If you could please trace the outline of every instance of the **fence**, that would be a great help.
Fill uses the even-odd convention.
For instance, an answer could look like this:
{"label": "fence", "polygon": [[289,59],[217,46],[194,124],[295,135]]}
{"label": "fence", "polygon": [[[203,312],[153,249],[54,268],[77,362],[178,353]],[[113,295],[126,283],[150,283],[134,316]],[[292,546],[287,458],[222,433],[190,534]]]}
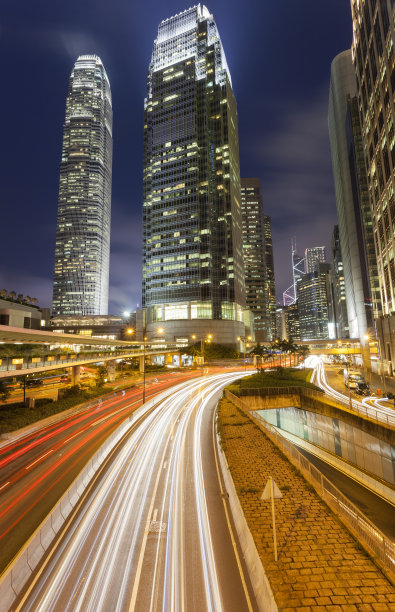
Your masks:
{"label": "fence", "polygon": [[225,389],[225,397],[245,412],[265,429],[268,436],[303,474],[314,487],[320,496],[332,509],[351,531],[354,535],[381,563],[384,568],[395,574],[395,543],[386,536],[351,502],[316,468],[297,450],[295,446],[280,434],[272,425],[268,423],[258,414],[253,414],[249,411],[240,398]]}

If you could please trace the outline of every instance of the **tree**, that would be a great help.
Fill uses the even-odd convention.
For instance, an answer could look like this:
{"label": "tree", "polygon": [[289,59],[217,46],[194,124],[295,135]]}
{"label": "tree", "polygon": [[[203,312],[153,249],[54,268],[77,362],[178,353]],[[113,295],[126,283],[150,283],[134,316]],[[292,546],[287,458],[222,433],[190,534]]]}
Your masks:
{"label": "tree", "polygon": [[17,299],[19,302],[23,302],[24,301],[24,297],[23,294],[18,294]]}
{"label": "tree", "polygon": [[307,356],[310,352],[310,350],[307,346],[303,345],[297,345],[297,354],[302,358],[303,362],[304,362]]}
{"label": "tree", "polygon": [[100,366],[97,371],[97,373],[95,379],[96,387],[101,389],[104,385],[106,381],[107,375],[107,368],[104,366]]}
{"label": "tree", "polygon": [[9,387],[5,381],[1,381],[0,379],[0,398],[2,401],[6,401],[8,398],[10,394],[10,390]]}
{"label": "tree", "polygon": [[0,298],[5,298],[7,294],[7,290],[5,289],[1,289],[0,292]]}
{"label": "tree", "polygon": [[14,300],[16,296],[16,292],[14,291],[12,291],[8,293],[8,298],[12,300]]}

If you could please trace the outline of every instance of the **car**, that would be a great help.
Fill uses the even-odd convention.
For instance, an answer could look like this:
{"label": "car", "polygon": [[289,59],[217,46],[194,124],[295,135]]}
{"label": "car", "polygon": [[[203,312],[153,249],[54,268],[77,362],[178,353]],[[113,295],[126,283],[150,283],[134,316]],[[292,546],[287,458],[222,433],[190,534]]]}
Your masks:
{"label": "car", "polygon": [[370,389],[368,384],[364,382],[358,382],[357,385],[354,390],[356,394],[366,396],[370,395]]}
{"label": "car", "polygon": [[43,380],[41,379],[27,379],[26,382],[26,386],[29,387],[36,387],[43,386]]}

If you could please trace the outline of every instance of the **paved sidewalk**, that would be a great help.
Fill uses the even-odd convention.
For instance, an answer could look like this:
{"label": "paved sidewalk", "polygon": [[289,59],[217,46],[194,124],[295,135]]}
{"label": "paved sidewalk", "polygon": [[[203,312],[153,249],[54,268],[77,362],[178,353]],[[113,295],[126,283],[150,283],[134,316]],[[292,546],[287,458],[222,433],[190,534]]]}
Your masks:
{"label": "paved sidewalk", "polygon": [[[224,399],[219,404],[220,429],[225,453],[244,513],[275,596],[278,607],[282,612],[308,611],[386,611],[395,610],[395,589],[388,580],[296,469],[254,423],[229,401]],[[278,551],[278,562],[274,561],[271,509],[271,503],[259,500],[270,474],[282,492],[283,498],[275,501]]]}

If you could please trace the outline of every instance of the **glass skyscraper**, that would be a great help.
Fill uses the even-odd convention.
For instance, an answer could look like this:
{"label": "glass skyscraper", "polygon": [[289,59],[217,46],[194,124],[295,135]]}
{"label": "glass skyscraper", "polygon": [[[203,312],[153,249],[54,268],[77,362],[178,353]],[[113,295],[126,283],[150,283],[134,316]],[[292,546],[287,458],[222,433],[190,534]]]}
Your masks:
{"label": "glass skyscraper", "polygon": [[160,23],[149,67],[144,127],[143,286],[143,306],[146,312],[146,327],[148,335],[154,334],[159,322],[168,340],[213,335],[213,341],[234,343],[239,335],[244,335],[245,295],[243,262],[237,108],[224,52],[214,19],[205,6],[199,4]]}
{"label": "glass skyscraper", "polygon": [[110,86],[102,61],[96,55],[83,55],[78,58],[71,73],[67,98],[61,162],[55,257],[55,264],[52,311],[54,315],[91,315],[108,314],[108,304],[112,161],[112,104]]}

